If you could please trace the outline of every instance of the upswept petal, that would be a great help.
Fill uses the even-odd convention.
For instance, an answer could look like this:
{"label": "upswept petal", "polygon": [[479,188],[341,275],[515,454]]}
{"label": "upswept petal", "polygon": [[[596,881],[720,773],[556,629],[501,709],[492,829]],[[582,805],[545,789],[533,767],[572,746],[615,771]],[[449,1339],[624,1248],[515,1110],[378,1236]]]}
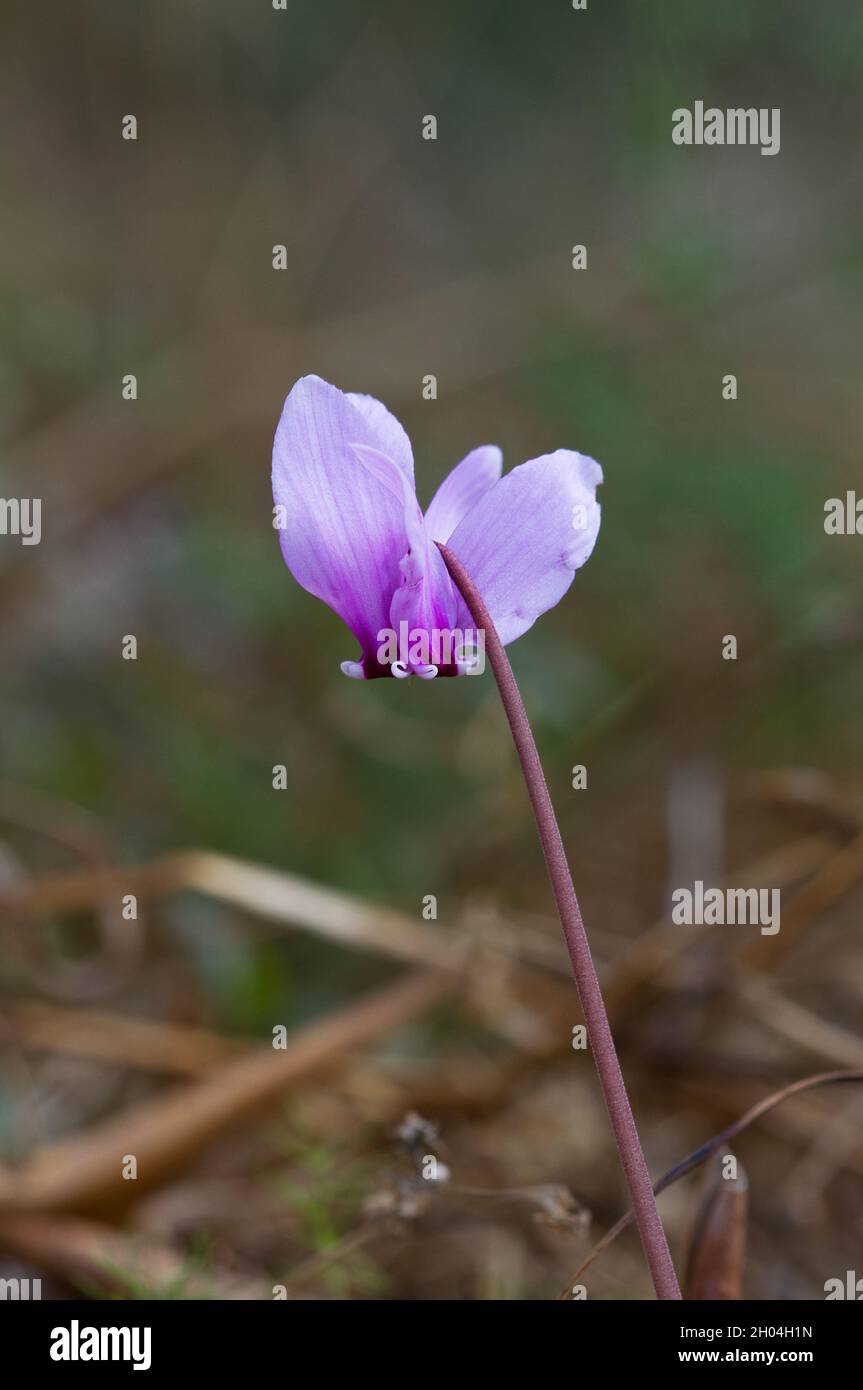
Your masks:
{"label": "upswept petal", "polygon": [[273,492],[276,505],[285,508],[280,540],[284,558],[295,579],[307,590],[327,603],[343,620],[359,640],[369,675],[374,664],[378,632],[389,624],[390,600],[402,579],[399,563],[408,548],[403,501],[372,472],[361,465],[351,445],[360,444],[385,453],[388,447],[397,449],[399,474],[404,477],[411,450],[399,442],[397,422],[371,398],[361,397],[359,403],[316,376],[301,377],[288,395],[276,433],[273,458]]}
{"label": "upswept petal", "polygon": [[[594,492],[602,480],[602,470],[594,460],[573,451],[559,450],[521,464],[487,491],[459,524],[447,543],[460,559],[482,595],[504,645],[526,632],[540,615],[555,605],[569,588],[575,572],[589,557],[597,537],[601,513]],[[460,609],[460,623],[471,623],[466,608]]]}
{"label": "upswept petal", "polygon": [[486,445],[473,449],[451,471],[438,488],[426,512],[426,523],[431,540],[446,543],[460,522],[477,503],[484,494],[499,481],[502,468],[502,454],[498,446]]}
{"label": "upswept petal", "polygon": [[347,399],[362,414],[373,437],[362,442],[371,443],[398,465],[414,487],[414,463],[410,439],[399,421],[384,404],[372,396],[360,393],[347,393]]}

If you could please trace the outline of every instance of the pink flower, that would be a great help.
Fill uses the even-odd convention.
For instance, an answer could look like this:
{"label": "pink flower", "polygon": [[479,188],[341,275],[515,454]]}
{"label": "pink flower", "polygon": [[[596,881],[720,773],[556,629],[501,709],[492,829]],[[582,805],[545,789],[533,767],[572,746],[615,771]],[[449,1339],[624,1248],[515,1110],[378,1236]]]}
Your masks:
{"label": "pink flower", "polygon": [[[502,456],[497,446],[483,445],[470,452],[444,480],[423,516],[416,496],[411,445],[402,426],[381,403],[369,396],[342,392],[315,376],[301,377],[287,397],[275,437],[272,472],[276,519],[285,563],[301,586],[328,604],[343,620],[360,644],[359,660],[342,662],[342,670],[351,677],[456,675],[465,669],[456,658],[437,665],[425,653],[439,651],[441,634],[472,632],[470,614],[447,572],[436,543],[445,543],[461,561],[481,593],[504,645],[514,641],[567,592],[576,571],[590,556],[599,530],[600,508],[594,495],[603,473],[595,460],[565,449],[530,460],[501,478]],[[409,632],[412,650],[407,659],[387,660],[386,634]]]}

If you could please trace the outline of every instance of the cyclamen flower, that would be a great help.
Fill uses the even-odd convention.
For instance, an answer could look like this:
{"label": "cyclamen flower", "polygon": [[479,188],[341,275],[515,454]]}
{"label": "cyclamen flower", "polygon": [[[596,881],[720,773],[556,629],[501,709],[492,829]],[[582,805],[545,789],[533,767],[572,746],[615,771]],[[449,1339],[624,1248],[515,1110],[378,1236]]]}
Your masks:
{"label": "cyclamen flower", "polygon": [[[524,775],[579,994],[591,1047],[648,1265],[658,1298],[680,1300],[681,1294],[625,1085],[557,821],[530,724],[505,649],[561,598],[595,545],[601,514],[594,494],[603,477],[598,463],[578,453],[564,449],[533,459],[501,478],[501,452],[494,446],[482,446],[469,453],[444,480],[424,516],[416,498],[411,447],[403,428],[381,403],[365,395],[345,394],[312,375],[297,382],[286,400],[274,443],[273,480],[276,519],[285,560],[300,585],[326,602],[341,617],[360,642],[360,659],[341,663],[346,674],[356,678],[456,675],[472,668],[453,652],[443,664],[428,659],[440,634],[465,633],[473,622],[488,654]],[[397,659],[384,655],[381,640],[404,628],[409,634],[408,650]]]}
{"label": "cyclamen flower", "polygon": [[[459,558],[480,592],[503,644],[512,642],[561,599],[595,544],[601,516],[595,493],[603,478],[599,464],[580,453],[561,449],[526,462],[502,477],[502,455],[498,447],[486,444],[471,451],[446,477],[423,515],[416,496],[412,450],[406,432],[384,405],[370,396],[342,392],[314,375],[300,378],[287,397],[275,437],[273,456],[273,492],[283,557],[296,581],[337,613],[360,643],[359,660],[342,662],[342,671],[353,678],[458,675],[466,669],[456,656],[438,665],[427,654],[441,649],[441,636],[471,632],[471,617],[443,562],[437,543],[444,543]],[[387,660],[387,636],[408,632],[409,650]]]}

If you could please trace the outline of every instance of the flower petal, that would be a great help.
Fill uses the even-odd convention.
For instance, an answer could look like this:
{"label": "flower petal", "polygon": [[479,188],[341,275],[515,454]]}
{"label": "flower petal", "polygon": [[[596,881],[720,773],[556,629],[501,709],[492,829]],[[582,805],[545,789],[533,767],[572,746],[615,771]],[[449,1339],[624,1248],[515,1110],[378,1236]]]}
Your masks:
{"label": "flower petal", "polygon": [[399,563],[408,548],[404,502],[358,459],[351,445],[359,443],[385,453],[387,447],[396,447],[400,455],[398,467],[402,476],[411,454],[397,434],[400,427],[378,403],[360,404],[318,377],[301,377],[288,395],[276,434],[273,455],[273,489],[275,503],[284,509],[280,538],[284,558],[295,579],[307,590],[327,603],[344,621],[360,642],[367,674],[376,674],[377,633],[388,625],[391,597],[402,581]]}
{"label": "flower petal", "polygon": [[413,487],[390,459],[379,451],[363,445],[354,445],[353,449],[359,460],[393,495],[399,498],[404,509],[405,534],[407,539],[406,551],[400,562],[401,582],[394,592],[389,612],[391,629],[398,634],[402,622],[406,623],[408,631],[421,630],[430,635],[435,631],[440,633],[452,627],[457,611],[457,598],[449,575],[440,553],[429,534],[428,527],[419,507]]}
{"label": "flower petal", "polygon": [[414,462],[409,437],[399,421],[382,403],[372,396],[358,393],[348,393],[347,398],[363,416],[373,436],[376,447],[397,464],[413,486],[414,482]]}
{"label": "flower petal", "polygon": [[485,493],[501,479],[502,455],[498,446],[485,445],[474,449],[458,463],[440,485],[426,512],[426,524],[432,540],[446,543],[460,522]]}
{"label": "flower petal", "polygon": [[[573,451],[559,450],[519,465],[486,492],[460,523],[447,543],[464,565],[482,595],[504,645],[526,632],[540,615],[555,605],[569,588],[575,572],[589,557],[598,533],[601,511],[594,495],[603,473],[596,461]],[[470,623],[470,616],[464,607],[459,622]]]}

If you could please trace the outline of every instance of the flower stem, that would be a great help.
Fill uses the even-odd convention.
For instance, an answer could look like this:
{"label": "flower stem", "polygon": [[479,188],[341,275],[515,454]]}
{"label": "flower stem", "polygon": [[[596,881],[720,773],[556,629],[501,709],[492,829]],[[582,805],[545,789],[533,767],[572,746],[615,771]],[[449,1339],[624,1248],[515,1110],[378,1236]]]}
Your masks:
{"label": "flower stem", "polygon": [[478,630],[484,633],[485,650],[498,686],[525,779],[573,971],[597,1071],[631,1198],[632,1206],[657,1298],[669,1301],[682,1298],[614,1044],[603,999],[553,806],[525,708],[508,658],[483,599],[457,557],[443,543],[438,545],[450,575],[463,597]]}

